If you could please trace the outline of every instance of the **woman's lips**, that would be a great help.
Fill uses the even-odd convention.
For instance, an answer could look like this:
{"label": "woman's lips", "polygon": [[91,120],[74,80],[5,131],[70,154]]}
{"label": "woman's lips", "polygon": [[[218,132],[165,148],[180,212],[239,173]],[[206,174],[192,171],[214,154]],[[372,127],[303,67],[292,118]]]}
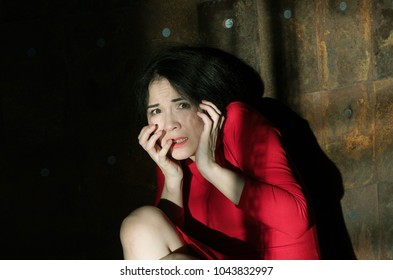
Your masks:
{"label": "woman's lips", "polygon": [[172,138],[173,144],[173,148],[178,148],[185,145],[187,143],[188,139],[187,137],[178,137],[173,139]]}

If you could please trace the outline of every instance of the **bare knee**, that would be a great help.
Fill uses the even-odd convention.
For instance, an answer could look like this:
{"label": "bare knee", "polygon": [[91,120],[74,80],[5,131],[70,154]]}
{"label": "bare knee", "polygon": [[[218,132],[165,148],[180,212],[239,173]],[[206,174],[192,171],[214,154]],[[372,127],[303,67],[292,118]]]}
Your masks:
{"label": "bare knee", "polygon": [[135,210],[126,217],[121,224],[120,235],[122,241],[132,240],[143,234],[147,231],[152,230],[152,227],[154,227],[154,220],[159,220],[161,215],[163,215],[158,208],[151,206],[144,206]]}
{"label": "bare knee", "polygon": [[124,256],[127,259],[158,259],[175,249],[182,246],[183,242],[172,224],[163,212],[158,208],[151,206],[144,206],[137,209],[124,219],[120,231],[120,237],[123,248]]}

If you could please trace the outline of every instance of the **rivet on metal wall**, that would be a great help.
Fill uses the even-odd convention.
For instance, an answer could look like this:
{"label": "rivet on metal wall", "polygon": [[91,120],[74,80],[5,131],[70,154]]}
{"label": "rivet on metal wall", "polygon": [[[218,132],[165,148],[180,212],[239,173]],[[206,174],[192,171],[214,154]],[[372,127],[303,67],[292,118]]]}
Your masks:
{"label": "rivet on metal wall", "polygon": [[352,117],[353,112],[351,108],[348,108],[344,110],[344,116],[349,119]]}
{"label": "rivet on metal wall", "polygon": [[347,3],[345,2],[341,2],[339,6],[339,7],[341,11],[345,11],[347,8]]}
{"label": "rivet on metal wall", "polygon": [[97,45],[100,49],[101,48],[105,47],[106,43],[105,39],[103,38],[99,38],[97,41]]}
{"label": "rivet on metal wall", "polygon": [[37,52],[35,48],[29,48],[27,52],[27,54],[29,57],[33,57],[36,56]]}
{"label": "rivet on metal wall", "polygon": [[290,9],[286,9],[288,10],[285,10],[283,16],[284,14],[284,18],[289,19],[292,17],[292,11]]}
{"label": "rivet on metal wall", "polygon": [[48,177],[50,173],[50,170],[47,168],[42,168],[40,172],[41,176],[44,177]]}
{"label": "rivet on metal wall", "polygon": [[224,27],[228,29],[232,28],[234,25],[234,20],[231,18],[227,18],[229,19],[225,19],[224,22]]}
{"label": "rivet on metal wall", "polygon": [[350,210],[348,213],[348,216],[350,220],[352,220],[356,219],[356,212],[354,210]]}
{"label": "rivet on metal wall", "polygon": [[107,162],[109,165],[113,165],[116,164],[117,160],[116,156],[112,155],[107,158]]}
{"label": "rivet on metal wall", "polygon": [[171,31],[170,28],[166,28],[168,27],[164,28],[163,28],[162,32],[162,36],[166,38],[167,38],[171,35]]}

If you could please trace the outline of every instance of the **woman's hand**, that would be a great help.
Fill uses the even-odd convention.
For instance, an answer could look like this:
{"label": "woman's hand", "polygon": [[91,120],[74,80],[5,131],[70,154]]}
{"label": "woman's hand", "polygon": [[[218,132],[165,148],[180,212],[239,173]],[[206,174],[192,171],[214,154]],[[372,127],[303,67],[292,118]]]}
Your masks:
{"label": "woman's hand", "polygon": [[204,123],[204,127],[200,137],[198,148],[196,152],[195,157],[196,164],[198,169],[206,179],[209,175],[209,171],[211,172],[213,167],[216,166],[215,153],[216,145],[220,130],[224,121],[224,118],[221,113],[219,109],[212,103],[208,101],[202,101],[200,108],[204,112],[197,112],[198,116],[202,119]]}
{"label": "woman's hand", "polygon": [[158,143],[159,138],[163,135],[163,130],[157,130],[158,126],[156,124],[153,124],[143,127],[138,137],[139,143],[148,154],[159,167],[163,173],[166,181],[174,182],[181,181],[183,177],[183,172],[179,162],[170,157],[168,153],[172,145],[172,140],[169,140],[161,147]]}
{"label": "woman's hand", "polygon": [[199,145],[195,157],[197,167],[201,174],[223,194],[234,203],[238,204],[244,187],[245,181],[243,176],[223,167],[216,163],[215,156],[215,150],[219,133],[224,122],[224,118],[219,110],[212,102],[202,101],[200,107],[205,113],[198,112],[198,114],[202,119],[204,123],[204,128],[201,134]]}

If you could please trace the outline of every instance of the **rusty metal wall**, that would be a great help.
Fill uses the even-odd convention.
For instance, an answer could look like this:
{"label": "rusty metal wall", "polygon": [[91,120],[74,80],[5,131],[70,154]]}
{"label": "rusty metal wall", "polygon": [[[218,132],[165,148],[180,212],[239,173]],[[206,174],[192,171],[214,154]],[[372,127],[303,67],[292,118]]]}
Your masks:
{"label": "rusty metal wall", "polygon": [[393,259],[392,226],[392,160],[392,123],[393,77],[392,73],[393,57],[393,4],[389,1],[375,1],[359,0],[355,1],[280,1],[275,10],[279,19],[275,21],[282,35],[280,49],[282,68],[277,73],[276,79],[283,81],[276,88],[278,96],[286,101],[291,107],[308,120],[322,148],[340,170],[345,191],[342,201],[343,213],[356,255],[360,259]]}
{"label": "rusty metal wall", "polygon": [[1,74],[0,78],[1,110],[1,184],[0,191],[1,223],[6,226],[1,235],[2,258],[104,258],[121,258],[118,230],[122,219],[129,211],[151,200],[154,187],[153,164],[136,143],[138,128],[132,115],[134,108],[130,98],[132,84],[149,55],[163,46],[181,43],[200,43],[218,47],[238,55],[258,70],[265,84],[265,95],[283,102],[308,122],[322,150],[337,168],[341,176],[344,193],[339,205],[356,257],[360,259],[393,259],[393,171],[393,124],[393,3],[387,0],[312,1],[222,0],[199,0],[69,1],[60,6],[51,1],[42,1],[33,5],[29,1],[19,0],[1,4],[0,19]]}

